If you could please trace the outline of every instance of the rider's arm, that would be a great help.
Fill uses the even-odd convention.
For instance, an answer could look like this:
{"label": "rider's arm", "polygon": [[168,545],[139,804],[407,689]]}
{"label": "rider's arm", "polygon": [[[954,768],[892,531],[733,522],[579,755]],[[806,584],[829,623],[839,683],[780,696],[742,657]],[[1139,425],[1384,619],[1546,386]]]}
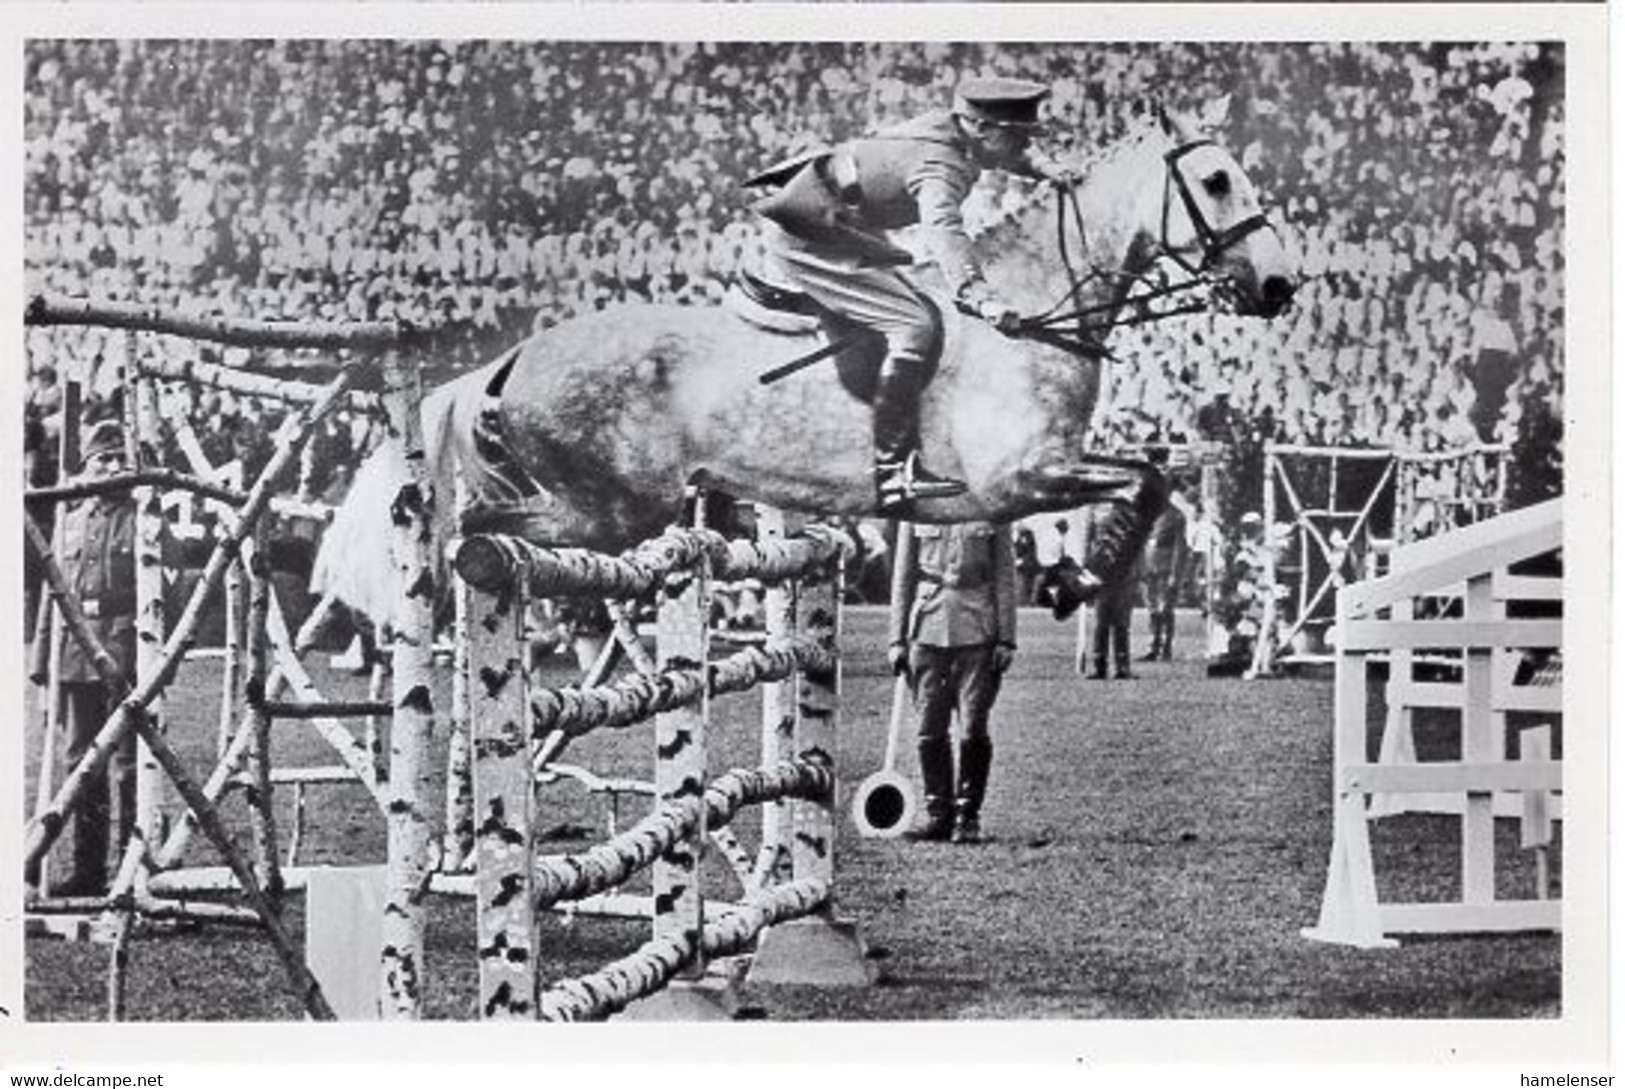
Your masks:
{"label": "rider's arm", "polygon": [[907,186],[917,205],[921,231],[929,256],[938,264],[955,296],[961,295],[967,284],[981,279],[982,273],[964,226],[962,208],[976,176],[960,164],[932,159],[919,164],[907,177]]}
{"label": "rider's arm", "polygon": [[939,266],[959,306],[1006,331],[1016,328],[1019,318],[1015,308],[998,299],[987,285],[963,224],[962,205],[979,174],[974,167],[955,161],[927,159],[909,173],[907,185],[917,204],[920,224],[928,252]]}

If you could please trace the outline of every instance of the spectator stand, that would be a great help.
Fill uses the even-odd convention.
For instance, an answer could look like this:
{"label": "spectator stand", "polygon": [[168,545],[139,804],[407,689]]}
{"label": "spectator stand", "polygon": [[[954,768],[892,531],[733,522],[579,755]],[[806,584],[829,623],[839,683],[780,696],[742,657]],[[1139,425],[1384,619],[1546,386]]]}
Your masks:
{"label": "spectator stand", "polygon": [[1331,663],[1326,634],[1334,621],[1334,592],[1345,584],[1383,574],[1393,548],[1499,515],[1504,507],[1507,447],[1475,444],[1452,450],[1419,452],[1270,443],[1265,446],[1265,485],[1262,498],[1264,539],[1254,558],[1256,598],[1260,615],[1249,675],[1270,676],[1280,667]]}

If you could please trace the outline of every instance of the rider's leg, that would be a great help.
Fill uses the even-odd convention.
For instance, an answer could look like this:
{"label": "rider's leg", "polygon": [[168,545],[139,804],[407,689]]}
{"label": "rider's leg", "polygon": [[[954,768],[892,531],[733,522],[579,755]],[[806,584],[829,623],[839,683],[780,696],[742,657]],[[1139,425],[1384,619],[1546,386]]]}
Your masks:
{"label": "rider's leg", "polygon": [[925,355],[921,341],[928,345],[932,334],[928,325],[923,338],[916,333],[905,336],[887,336],[888,352],[878,374],[872,414],[872,429],[875,452],[874,469],[879,513],[904,513],[912,500],[953,496],[966,490],[965,482],[934,474],[919,462],[919,404],[924,383]]}
{"label": "rider's leg", "polygon": [[823,306],[883,336],[888,352],[879,372],[873,410],[874,471],[879,513],[905,515],[911,500],[951,496],[965,491],[965,483],[932,473],[920,464],[919,407],[929,352],[937,336],[937,316],[931,304],[895,272],[858,265],[850,260],[804,247],[779,250],[775,255],[782,272]]}

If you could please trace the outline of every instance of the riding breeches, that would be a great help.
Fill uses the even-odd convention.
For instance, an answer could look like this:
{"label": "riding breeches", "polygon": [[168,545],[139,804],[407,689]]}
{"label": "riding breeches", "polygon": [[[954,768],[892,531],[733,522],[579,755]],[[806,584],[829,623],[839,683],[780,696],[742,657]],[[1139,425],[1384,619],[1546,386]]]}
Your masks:
{"label": "riding breeches", "polygon": [[909,655],[918,719],[918,738],[923,741],[948,738],[953,712],[959,709],[963,738],[987,738],[990,713],[1000,688],[1001,676],[993,667],[993,645],[989,643],[956,647],[938,647],[915,643],[910,648]]}
{"label": "riding breeches", "polygon": [[770,259],[784,277],[829,309],[884,336],[890,355],[922,362],[931,350],[936,333],[934,307],[896,271],[862,266],[849,258],[797,246],[773,246]]}

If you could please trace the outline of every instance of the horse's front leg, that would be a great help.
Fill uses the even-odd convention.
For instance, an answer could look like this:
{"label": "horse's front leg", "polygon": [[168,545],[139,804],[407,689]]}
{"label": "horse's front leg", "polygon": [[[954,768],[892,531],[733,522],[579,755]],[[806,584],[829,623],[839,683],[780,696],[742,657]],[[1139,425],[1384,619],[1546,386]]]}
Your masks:
{"label": "horse's front leg", "polygon": [[1081,570],[1059,569],[1037,590],[1039,603],[1048,605],[1057,619],[1065,619],[1096,596],[1102,586],[1127,578],[1167,500],[1167,480],[1157,468],[1146,461],[1106,457],[1087,457],[1060,470],[1047,470],[1045,485],[1056,491],[1063,491],[1075,506],[1107,503],[1110,509],[1095,521]]}

